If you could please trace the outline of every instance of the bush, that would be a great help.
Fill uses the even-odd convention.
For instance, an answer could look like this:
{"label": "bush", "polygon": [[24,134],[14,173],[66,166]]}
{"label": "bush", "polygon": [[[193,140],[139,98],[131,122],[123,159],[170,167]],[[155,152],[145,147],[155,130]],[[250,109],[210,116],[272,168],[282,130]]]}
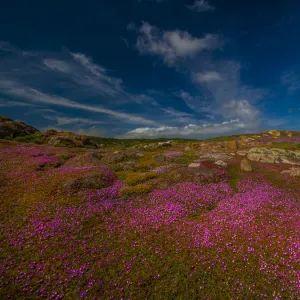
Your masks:
{"label": "bush", "polygon": [[18,136],[14,138],[10,137],[6,137],[5,139],[9,140],[13,140],[21,142],[26,142],[30,143],[43,144],[44,142],[42,138],[42,134],[39,132],[37,132],[35,133],[22,136]]}
{"label": "bush", "polygon": [[149,172],[147,173],[132,173],[128,174],[125,180],[125,182],[129,185],[133,186],[151,179],[156,177],[158,175],[154,172]]}
{"label": "bush", "polygon": [[152,186],[147,184],[139,184],[135,186],[129,186],[122,189],[121,190],[121,195],[123,196],[140,195],[149,193],[152,189]]}
{"label": "bush", "polygon": [[70,158],[70,156],[66,154],[56,154],[55,156],[63,160],[66,160]]}

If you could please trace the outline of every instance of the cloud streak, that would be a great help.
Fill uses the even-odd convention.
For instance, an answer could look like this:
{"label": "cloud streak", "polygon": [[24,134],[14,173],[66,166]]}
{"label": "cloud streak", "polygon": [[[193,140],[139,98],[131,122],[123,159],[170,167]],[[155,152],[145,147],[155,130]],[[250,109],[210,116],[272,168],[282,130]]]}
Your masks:
{"label": "cloud streak", "polygon": [[215,7],[210,5],[207,1],[203,0],[197,0],[199,1],[195,1],[192,5],[187,5],[185,6],[191,10],[198,12],[204,12],[211,11],[215,10]]}
{"label": "cloud streak", "polygon": [[219,135],[231,133],[237,131],[242,131],[246,130],[245,124],[241,122],[237,119],[233,120],[225,121],[221,123],[207,124],[200,125],[190,124],[183,127],[178,127],[166,126],[151,128],[152,127],[137,128],[133,130],[128,132],[121,137],[126,138],[140,138],[144,137],[151,138],[157,138],[164,137],[168,138],[177,137],[185,137],[205,138],[212,135],[221,134]]}
{"label": "cloud streak", "polygon": [[152,125],[156,122],[141,117],[130,114],[118,112],[113,110],[107,109],[100,106],[94,106],[86,104],[79,103],[65,98],[54,95],[43,93],[35,89],[22,85],[17,82],[8,80],[0,80],[0,90],[3,94],[18,98],[25,99],[30,102],[33,102],[39,104],[43,104],[69,108],[105,114],[115,118],[120,119],[126,122],[136,124],[145,124]]}

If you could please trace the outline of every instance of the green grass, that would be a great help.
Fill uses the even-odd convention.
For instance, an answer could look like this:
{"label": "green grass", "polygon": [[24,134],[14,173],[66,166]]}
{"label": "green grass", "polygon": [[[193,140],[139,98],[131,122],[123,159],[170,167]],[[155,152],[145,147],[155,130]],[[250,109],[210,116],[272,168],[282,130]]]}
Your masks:
{"label": "green grass", "polygon": [[229,184],[236,193],[238,191],[237,186],[237,184],[239,180],[239,174],[238,167],[236,166],[229,166],[228,170],[229,174]]}
{"label": "green grass", "polygon": [[22,136],[14,137],[16,138],[9,137],[5,137],[6,140],[11,140],[21,142],[30,143],[43,144],[44,142],[43,137],[42,139],[42,134],[39,132],[37,132],[35,133]]}

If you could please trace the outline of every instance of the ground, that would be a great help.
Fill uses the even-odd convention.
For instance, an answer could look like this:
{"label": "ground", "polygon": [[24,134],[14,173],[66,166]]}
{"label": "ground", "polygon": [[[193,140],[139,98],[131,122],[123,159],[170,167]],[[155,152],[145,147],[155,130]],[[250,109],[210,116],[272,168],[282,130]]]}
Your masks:
{"label": "ground", "polygon": [[[300,138],[297,132],[275,136],[271,133],[260,133],[256,135],[227,137],[205,141],[173,141],[164,145],[149,141],[111,142],[96,149],[57,147],[45,144],[25,143],[19,140],[0,140],[0,261],[0,299],[235,299],[300,299],[300,178],[281,171],[298,168],[300,163],[268,163],[247,160],[249,148],[259,147],[284,149],[294,160],[299,150]],[[240,163],[245,158],[254,170],[249,172],[241,170]],[[214,163],[221,160],[221,164]]]}

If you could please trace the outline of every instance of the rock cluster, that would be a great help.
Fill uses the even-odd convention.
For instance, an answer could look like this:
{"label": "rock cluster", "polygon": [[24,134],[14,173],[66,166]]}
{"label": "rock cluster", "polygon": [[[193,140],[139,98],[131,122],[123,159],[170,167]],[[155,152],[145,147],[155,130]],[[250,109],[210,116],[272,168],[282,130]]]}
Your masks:
{"label": "rock cluster", "polygon": [[296,164],[300,164],[300,151],[296,151],[280,149],[276,148],[268,148],[263,147],[259,148],[253,148],[249,150],[248,157],[249,160],[265,163],[279,163]]}
{"label": "rock cluster", "polygon": [[46,141],[49,145],[57,146],[78,147],[97,148],[97,145],[87,137],[69,132],[59,132],[55,130],[51,129],[51,130],[46,131],[44,135],[43,136]]}
{"label": "rock cluster", "polygon": [[10,137],[14,138],[15,137],[22,136],[39,132],[37,129],[22,122],[17,122],[12,120],[12,119],[0,116],[0,138]]}

